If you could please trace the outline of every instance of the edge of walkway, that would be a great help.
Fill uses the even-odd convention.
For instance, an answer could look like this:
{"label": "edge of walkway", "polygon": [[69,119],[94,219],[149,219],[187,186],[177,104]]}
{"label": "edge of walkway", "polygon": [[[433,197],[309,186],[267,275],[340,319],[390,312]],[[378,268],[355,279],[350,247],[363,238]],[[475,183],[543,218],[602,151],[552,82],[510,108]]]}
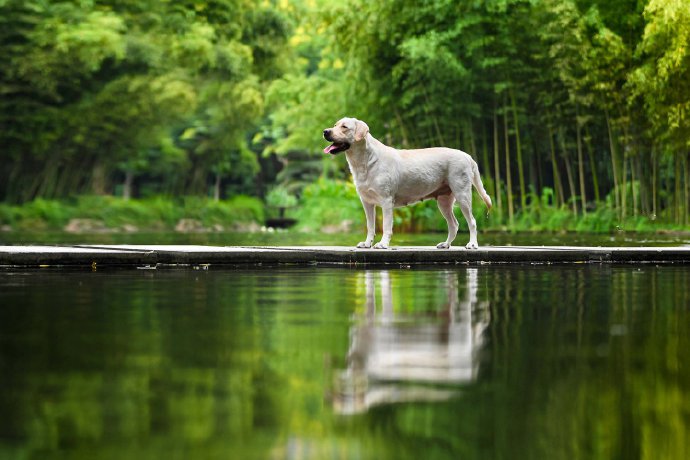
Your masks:
{"label": "edge of walkway", "polygon": [[322,264],[357,265],[361,264],[406,265],[507,263],[521,264],[592,263],[690,263],[690,246],[670,247],[585,247],[551,246],[485,246],[473,251],[461,247],[443,250],[430,247],[396,247],[386,250],[364,249],[336,246],[296,246],[278,247],[256,246],[142,245],[73,245],[69,246],[0,246],[0,266],[11,267],[82,266],[117,266],[204,265],[275,265],[288,264],[299,265]]}

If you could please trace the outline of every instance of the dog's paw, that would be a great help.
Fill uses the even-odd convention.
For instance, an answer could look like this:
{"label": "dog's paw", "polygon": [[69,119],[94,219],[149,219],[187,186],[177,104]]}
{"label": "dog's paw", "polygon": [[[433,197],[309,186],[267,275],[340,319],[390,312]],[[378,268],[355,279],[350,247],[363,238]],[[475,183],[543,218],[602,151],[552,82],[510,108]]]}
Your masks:
{"label": "dog's paw", "polygon": [[378,244],[377,242],[374,246],[375,249],[388,249],[388,245],[386,243],[380,242]]}
{"label": "dog's paw", "polygon": [[448,243],[446,242],[442,242],[438,244],[437,244],[436,248],[439,249],[448,249],[452,246]]}
{"label": "dog's paw", "polygon": [[466,249],[478,249],[478,244],[475,242],[469,242],[466,246],[465,245]]}
{"label": "dog's paw", "polygon": [[371,242],[365,241],[361,242],[359,242],[356,247],[359,248],[371,248]]}

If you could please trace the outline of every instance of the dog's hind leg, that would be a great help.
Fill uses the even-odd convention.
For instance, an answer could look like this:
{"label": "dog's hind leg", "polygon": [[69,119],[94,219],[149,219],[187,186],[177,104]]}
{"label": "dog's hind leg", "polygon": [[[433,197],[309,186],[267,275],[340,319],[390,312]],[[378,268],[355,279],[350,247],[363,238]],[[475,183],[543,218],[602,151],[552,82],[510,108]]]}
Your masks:
{"label": "dog's hind leg", "polygon": [[462,212],[468,224],[470,235],[470,239],[466,247],[468,249],[478,249],[477,230],[476,221],[472,213],[472,205],[471,196],[458,201]]}
{"label": "dog's hind leg", "polygon": [[448,236],[446,241],[439,243],[436,247],[440,249],[446,249],[450,248],[452,243],[456,237],[459,225],[453,211],[453,207],[455,200],[454,195],[443,195],[437,197],[437,201],[438,207],[446,221],[448,226]]}
{"label": "dog's hind leg", "polygon": [[462,176],[458,176],[462,180],[453,181],[449,184],[469,227],[470,239],[466,246],[467,249],[478,249],[477,234],[477,230],[476,221],[472,213],[472,197],[471,182],[468,177],[466,181]]}

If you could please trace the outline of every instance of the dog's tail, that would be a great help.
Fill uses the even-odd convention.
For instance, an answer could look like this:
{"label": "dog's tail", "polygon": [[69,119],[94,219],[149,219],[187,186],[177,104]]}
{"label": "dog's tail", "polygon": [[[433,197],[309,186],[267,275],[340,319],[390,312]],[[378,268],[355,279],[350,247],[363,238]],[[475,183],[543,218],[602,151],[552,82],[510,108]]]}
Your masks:
{"label": "dog's tail", "polygon": [[479,172],[477,163],[474,160],[472,165],[473,171],[472,182],[477,191],[489,210],[492,208],[492,203],[491,199],[484,188]]}

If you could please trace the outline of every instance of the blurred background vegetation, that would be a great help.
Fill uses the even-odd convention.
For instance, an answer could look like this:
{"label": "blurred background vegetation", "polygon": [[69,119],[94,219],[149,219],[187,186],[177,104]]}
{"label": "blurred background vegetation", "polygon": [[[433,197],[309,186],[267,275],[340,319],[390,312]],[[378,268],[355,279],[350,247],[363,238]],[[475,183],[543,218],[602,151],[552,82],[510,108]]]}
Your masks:
{"label": "blurred background vegetation", "polygon": [[[447,145],[469,152],[477,161],[496,209],[485,219],[483,206],[474,206],[483,229],[607,231],[690,228],[690,11],[685,0],[499,0],[454,2],[450,0],[369,2],[360,0],[190,0],[186,1],[122,0],[0,0],[0,226],[5,229],[63,228],[76,218],[97,225],[171,229],[185,224],[229,229],[263,224],[265,218],[285,206],[300,228],[318,231],[329,225],[358,231],[364,219],[343,158],[324,156],[321,131],[345,115],[366,120],[374,137],[401,148]],[[433,201],[396,212],[397,231],[444,230]]]}

